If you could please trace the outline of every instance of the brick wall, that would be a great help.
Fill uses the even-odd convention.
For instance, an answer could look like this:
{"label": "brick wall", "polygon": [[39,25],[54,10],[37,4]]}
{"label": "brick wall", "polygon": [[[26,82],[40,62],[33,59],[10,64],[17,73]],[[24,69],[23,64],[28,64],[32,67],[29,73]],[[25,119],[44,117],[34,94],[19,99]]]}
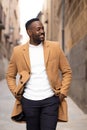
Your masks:
{"label": "brick wall", "polygon": [[72,47],[72,48],[69,54],[69,59],[71,66],[73,74],[72,83],[71,85],[69,94],[72,98],[85,113],[87,113],[87,34],[79,43]]}

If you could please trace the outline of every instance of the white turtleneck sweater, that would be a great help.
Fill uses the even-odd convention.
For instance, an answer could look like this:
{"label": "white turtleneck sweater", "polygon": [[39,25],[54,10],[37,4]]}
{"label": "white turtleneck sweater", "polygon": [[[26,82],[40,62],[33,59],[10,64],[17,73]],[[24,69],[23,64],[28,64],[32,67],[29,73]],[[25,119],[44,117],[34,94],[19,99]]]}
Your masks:
{"label": "white turtleneck sweater", "polygon": [[54,93],[48,80],[48,79],[45,66],[44,61],[44,56],[43,47],[42,43],[37,46],[31,45],[30,43],[29,48],[29,54],[31,66],[31,75],[29,81],[27,82],[25,87],[23,96],[28,99],[33,100],[40,100],[45,99],[54,95]]}

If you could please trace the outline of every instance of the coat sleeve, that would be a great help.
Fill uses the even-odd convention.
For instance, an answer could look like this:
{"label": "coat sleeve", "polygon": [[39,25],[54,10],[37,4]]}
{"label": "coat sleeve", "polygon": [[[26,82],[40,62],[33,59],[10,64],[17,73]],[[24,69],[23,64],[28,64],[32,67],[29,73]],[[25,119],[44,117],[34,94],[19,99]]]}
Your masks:
{"label": "coat sleeve", "polygon": [[60,93],[65,94],[63,95],[67,96],[67,93],[69,89],[72,77],[72,72],[68,61],[64,53],[60,47],[59,48],[60,51],[59,56],[59,68],[61,72],[62,76],[62,80]]}
{"label": "coat sleeve", "polygon": [[14,49],[9,63],[6,75],[6,78],[8,86],[13,95],[15,96],[14,91],[14,90],[16,87],[16,82],[17,68],[15,56],[15,53]]}

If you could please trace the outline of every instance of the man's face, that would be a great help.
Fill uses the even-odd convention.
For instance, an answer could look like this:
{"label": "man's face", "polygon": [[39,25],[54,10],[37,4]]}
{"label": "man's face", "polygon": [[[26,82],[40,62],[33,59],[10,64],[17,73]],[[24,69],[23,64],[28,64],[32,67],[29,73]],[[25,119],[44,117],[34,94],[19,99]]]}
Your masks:
{"label": "man's face", "polygon": [[38,44],[44,41],[45,37],[44,27],[43,26],[41,22],[40,21],[37,21],[33,22],[30,26],[30,30],[29,28],[30,32],[30,39],[34,40],[32,41]]}

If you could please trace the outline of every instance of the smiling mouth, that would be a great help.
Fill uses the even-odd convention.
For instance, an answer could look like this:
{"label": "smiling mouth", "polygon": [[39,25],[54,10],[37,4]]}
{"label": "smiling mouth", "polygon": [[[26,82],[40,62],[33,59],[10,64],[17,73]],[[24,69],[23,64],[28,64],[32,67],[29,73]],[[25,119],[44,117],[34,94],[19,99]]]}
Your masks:
{"label": "smiling mouth", "polygon": [[43,33],[42,35],[40,35],[41,38],[45,38],[44,37]]}
{"label": "smiling mouth", "polygon": [[44,35],[40,35],[40,37],[44,37]]}
{"label": "smiling mouth", "polygon": [[40,35],[40,40],[43,41],[44,41],[45,37],[44,35]]}

